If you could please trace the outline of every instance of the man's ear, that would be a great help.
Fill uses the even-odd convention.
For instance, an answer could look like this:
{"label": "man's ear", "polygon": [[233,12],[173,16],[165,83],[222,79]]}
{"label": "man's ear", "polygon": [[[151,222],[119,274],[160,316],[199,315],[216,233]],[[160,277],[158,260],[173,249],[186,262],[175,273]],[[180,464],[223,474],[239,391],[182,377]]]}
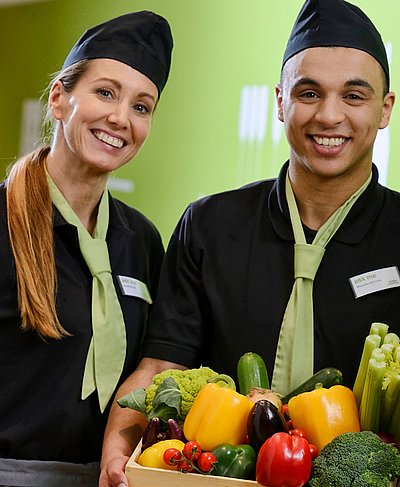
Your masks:
{"label": "man's ear", "polygon": [[277,112],[278,118],[281,122],[284,122],[283,109],[283,103],[282,96],[283,98],[282,90],[282,86],[278,83],[275,87],[275,91],[277,107],[278,108]]}
{"label": "man's ear", "polygon": [[60,80],[57,80],[51,87],[49,96],[48,101],[48,106],[55,120],[61,120],[63,116],[63,112],[65,100],[65,90]]}
{"label": "man's ear", "polygon": [[395,95],[393,92],[389,92],[385,95],[382,110],[381,119],[380,123],[379,128],[382,129],[387,127],[389,123],[392,110],[394,105],[395,99]]}

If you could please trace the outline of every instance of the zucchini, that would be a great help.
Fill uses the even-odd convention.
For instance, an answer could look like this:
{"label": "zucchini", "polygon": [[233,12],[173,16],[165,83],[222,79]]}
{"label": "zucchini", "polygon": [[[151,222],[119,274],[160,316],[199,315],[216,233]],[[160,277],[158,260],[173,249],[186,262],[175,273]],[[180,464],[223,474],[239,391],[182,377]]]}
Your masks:
{"label": "zucchini", "polygon": [[241,356],[237,364],[237,374],[239,386],[239,392],[244,395],[247,395],[250,389],[254,387],[269,389],[269,379],[265,363],[262,357],[256,353],[252,352],[247,352]]}
{"label": "zucchini", "polygon": [[289,399],[302,393],[311,391],[318,387],[328,388],[334,385],[343,383],[343,376],[340,370],[336,368],[332,367],[328,367],[322,369],[316,373],[292,391],[289,394],[282,398],[282,403],[285,404],[289,401]]}

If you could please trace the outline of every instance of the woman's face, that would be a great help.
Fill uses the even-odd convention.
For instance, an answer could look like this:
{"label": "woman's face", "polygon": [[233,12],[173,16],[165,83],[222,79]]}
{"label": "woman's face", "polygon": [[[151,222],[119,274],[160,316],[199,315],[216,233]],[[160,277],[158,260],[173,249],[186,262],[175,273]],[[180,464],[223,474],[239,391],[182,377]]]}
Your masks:
{"label": "woman's face", "polygon": [[136,155],[144,143],[150,131],[153,113],[158,97],[157,86],[146,76],[122,62],[104,58],[91,61],[88,68],[70,93],[66,92],[61,82],[57,81],[52,88],[49,99],[49,105],[54,118],[58,121],[52,151],[62,157],[66,164],[77,163],[97,172],[109,172],[122,166]]}

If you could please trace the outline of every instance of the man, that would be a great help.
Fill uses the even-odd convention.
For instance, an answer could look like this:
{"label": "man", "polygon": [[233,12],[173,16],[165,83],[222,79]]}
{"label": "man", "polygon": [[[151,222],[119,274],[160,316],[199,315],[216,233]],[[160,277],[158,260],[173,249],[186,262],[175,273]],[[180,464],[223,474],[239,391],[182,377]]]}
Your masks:
{"label": "man", "polygon": [[[161,279],[159,295],[143,347],[143,359],[138,369],[121,390],[121,394],[150,382],[152,375],[165,368],[206,365],[235,377],[237,361],[244,352],[253,351],[263,355],[275,390],[286,393],[317,370],[327,366],[337,367],[343,372],[345,385],[353,385],[364,341],[373,321],[389,323],[392,331],[399,332],[400,265],[400,195],[379,185],[377,171],[372,162],[373,144],[378,130],[388,125],[395,97],[389,90],[389,68],[384,46],[380,36],[371,22],[357,7],[341,0],[306,0],[293,28],[284,56],[280,83],[276,88],[279,118],[285,125],[290,154],[277,179],[254,183],[243,188],[202,199],[188,206],[171,239]],[[138,413],[121,411],[114,407],[110,417],[103,456],[103,467],[114,480],[123,481],[117,470],[132,450],[128,443],[123,444],[121,432],[137,421]]]}

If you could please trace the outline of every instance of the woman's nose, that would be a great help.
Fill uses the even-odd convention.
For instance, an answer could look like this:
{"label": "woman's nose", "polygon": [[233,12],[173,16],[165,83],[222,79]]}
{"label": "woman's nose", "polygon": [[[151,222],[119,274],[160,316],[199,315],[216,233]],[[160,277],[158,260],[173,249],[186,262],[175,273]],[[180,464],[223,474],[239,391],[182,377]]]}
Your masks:
{"label": "woman's nose", "polygon": [[128,104],[123,102],[117,102],[113,107],[108,116],[108,119],[110,123],[121,128],[126,128],[129,124],[129,118],[130,108]]}

